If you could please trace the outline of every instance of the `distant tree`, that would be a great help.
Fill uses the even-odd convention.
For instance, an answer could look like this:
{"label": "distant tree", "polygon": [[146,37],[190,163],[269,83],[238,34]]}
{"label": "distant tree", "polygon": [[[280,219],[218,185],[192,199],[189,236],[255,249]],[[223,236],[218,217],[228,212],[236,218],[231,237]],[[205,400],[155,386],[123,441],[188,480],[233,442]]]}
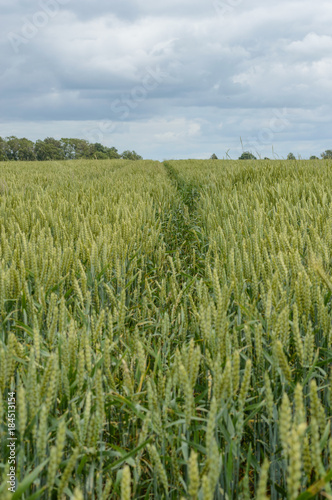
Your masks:
{"label": "distant tree", "polygon": [[65,158],[63,149],[62,148],[62,142],[53,138],[49,137],[44,140],[37,140],[34,149],[37,161],[60,160]]}
{"label": "distant tree", "polygon": [[110,147],[112,148],[108,148],[107,154],[110,159],[117,159],[121,158],[121,156],[118,152],[118,150],[114,147]]}
{"label": "distant tree", "polygon": [[264,160],[269,160],[269,158],[268,157],[264,157]]}
{"label": "distant tree", "polygon": [[6,138],[6,140],[2,139],[0,140],[2,141],[0,147],[1,150],[0,155],[0,159],[3,159],[11,161],[19,161],[17,160],[26,161],[31,161],[36,160],[36,156],[34,150],[34,143],[26,138],[18,138],[15,136],[11,136]]}
{"label": "distant tree", "polygon": [[296,159],[293,153],[291,151],[287,156],[287,160],[296,160]]}
{"label": "distant tree", "polygon": [[97,151],[93,154],[93,158],[96,159],[105,160],[109,159],[109,158],[106,152]]}
{"label": "distant tree", "polygon": [[96,159],[107,159],[108,157],[107,153],[106,152],[107,148],[100,143],[96,143],[92,144],[89,144],[89,154],[88,152],[89,157]]}
{"label": "distant tree", "polygon": [[121,156],[123,159],[130,160],[142,160],[143,158],[134,151],[131,151],[127,150],[123,152]]}
{"label": "distant tree", "polygon": [[92,158],[93,156],[94,149],[87,140],[74,138],[62,138],[60,142],[63,153],[64,159],[73,159],[88,158]]}
{"label": "distant tree", "polygon": [[64,158],[63,150],[62,148],[61,141],[57,140],[52,137],[47,137],[44,141],[44,142],[48,147],[49,152],[53,154],[54,159],[59,159],[59,160]]}
{"label": "distant tree", "polygon": [[317,156],[313,155],[311,157],[310,155],[310,160],[314,160],[319,159]]}
{"label": "distant tree", "polygon": [[99,159],[110,159],[119,158],[121,157],[116,148],[114,147],[109,148],[99,143],[95,143],[90,145],[90,153],[92,157]]}
{"label": "distant tree", "polygon": [[0,161],[6,161],[9,159],[8,156],[8,145],[6,140],[0,137]]}
{"label": "distant tree", "polygon": [[64,157],[64,159],[75,159],[75,148],[74,139],[66,138],[61,138],[60,142]]}
{"label": "distant tree", "polygon": [[217,160],[218,159],[217,155],[213,153],[210,158],[212,160]]}
{"label": "distant tree", "polygon": [[252,159],[256,160],[257,158],[251,153],[247,151],[245,152],[243,152],[241,156],[240,155],[239,160],[250,160]]}
{"label": "distant tree", "polygon": [[20,158],[18,158],[18,153],[20,148],[20,144],[19,139],[15,136],[11,136],[6,138],[7,146],[7,157],[9,161],[16,161]]}
{"label": "distant tree", "polygon": [[327,150],[321,154],[322,159],[332,159],[332,150]]}
{"label": "distant tree", "polygon": [[36,155],[34,149],[34,144],[32,141],[25,138],[21,138],[20,140],[19,138],[19,143],[18,160],[23,161],[32,161],[36,160]]}
{"label": "distant tree", "polygon": [[84,139],[71,139],[74,148],[75,154],[75,159],[86,158],[91,158],[93,154],[93,149],[88,141]]}
{"label": "distant tree", "polygon": [[62,138],[60,141],[48,136],[45,140],[38,140],[34,143],[26,138],[18,138],[14,136],[3,138],[0,137],[0,161],[31,161],[35,160],[42,161],[53,160],[96,159],[117,159],[122,158],[132,160],[139,160],[143,158],[134,151],[125,150],[121,155],[115,147],[109,147],[105,146],[100,143],[90,143],[86,139],[68,138]]}
{"label": "distant tree", "polygon": [[107,151],[107,147],[102,145],[101,143],[95,143],[91,145],[94,147],[95,151],[103,152],[103,153]]}

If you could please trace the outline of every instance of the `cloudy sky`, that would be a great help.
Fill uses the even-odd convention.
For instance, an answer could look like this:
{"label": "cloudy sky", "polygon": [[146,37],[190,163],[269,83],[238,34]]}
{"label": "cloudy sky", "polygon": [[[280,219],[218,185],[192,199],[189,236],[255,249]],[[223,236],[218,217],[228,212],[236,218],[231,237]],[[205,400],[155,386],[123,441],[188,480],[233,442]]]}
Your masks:
{"label": "cloudy sky", "polygon": [[332,148],[332,31],[332,3],[328,0],[166,0],[159,3],[155,0],[29,0],[0,0],[0,136],[16,135],[34,140],[48,137],[78,137],[116,147],[120,150],[134,149],[145,158],[207,158],[214,152],[220,157],[238,158],[243,148],[270,158],[274,154],[284,158],[290,151],[305,158]]}

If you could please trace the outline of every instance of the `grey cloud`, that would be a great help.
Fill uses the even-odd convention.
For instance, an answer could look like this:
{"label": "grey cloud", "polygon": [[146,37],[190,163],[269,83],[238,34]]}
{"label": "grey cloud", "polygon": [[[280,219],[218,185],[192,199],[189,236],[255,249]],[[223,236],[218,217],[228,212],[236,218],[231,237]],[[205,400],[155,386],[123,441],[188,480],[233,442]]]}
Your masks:
{"label": "grey cloud", "polygon": [[[266,137],[271,142],[257,141],[263,151],[275,142],[287,153],[290,137],[294,144],[320,145],[322,137],[328,141],[326,130],[329,125],[332,70],[330,25],[332,20],[332,9],[329,3],[298,2],[253,0],[249,3],[240,0],[163,2],[128,0],[121,2],[64,0],[55,14],[15,51],[7,35],[11,33],[20,35],[27,19],[31,21],[42,4],[13,0],[3,2],[1,22],[0,53],[0,84],[1,130],[21,130],[25,123],[33,124],[36,131],[40,121],[40,138],[44,135],[46,122],[53,134],[62,136],[61,127],[79,135],[89,121],[92,131],[98,121],[110,120],[116,127],[111,134],[103,133],[104,140],[122,143],[138,140],[137,149],[148,156],[166,153],[167,143],[178,155],[185,155],[185,151],[206,154],[210,148],[238,148],[240,135],[248,142],[251,137]],[[280,132],[268,132],[275,110],[289,109],[289,124]],[[154,141],[149,140],[156,128],[160,128]],[[180,128],[188,127],[188,134]]]}

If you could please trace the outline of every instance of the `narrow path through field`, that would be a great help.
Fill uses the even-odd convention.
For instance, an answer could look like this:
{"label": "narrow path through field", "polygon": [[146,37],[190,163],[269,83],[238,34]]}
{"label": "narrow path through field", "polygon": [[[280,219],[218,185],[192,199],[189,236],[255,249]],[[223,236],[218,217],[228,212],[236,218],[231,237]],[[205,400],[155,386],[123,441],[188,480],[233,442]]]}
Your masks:
{"label": "narrow path through field", "polygon": [[192,266],[193,259],[197,267],[198,275],[203,270],[204,256],[208,248],[208,241],[203,235],[200,216],[198,210],[198,205],[200,197],[200,187],[194,183],[185,181],[171,164],[170,162],[163,162],[167,174],[178,193],[178,201],[169,213],[164,237],[168,252],[171,254],[178,251],[183,265],[189,270]]}

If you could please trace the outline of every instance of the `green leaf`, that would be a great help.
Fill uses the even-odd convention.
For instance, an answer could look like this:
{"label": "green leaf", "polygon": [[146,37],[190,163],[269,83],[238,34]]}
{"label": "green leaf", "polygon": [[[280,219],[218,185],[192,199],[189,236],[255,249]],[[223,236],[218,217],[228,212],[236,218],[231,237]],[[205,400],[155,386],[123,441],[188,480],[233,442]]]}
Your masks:
{"label": "green leaf", "polygon": [[302,383],[303,388],[305,385],[309,380],[316,366],[319,354],[319,349],[317,349],[314,360],[308,373],[306,377]]}
{"label": "green leaf", "polygon": [[329,483],[332,479],[332,469],[327,472],[325,476],[312,485],[304,492],[300,494],[297,498],[297,500],[308,500],[315,497],[320,491],[324,488],[325,484]]}
{"label": "green leaf", "polygon": [[49,460],[49,458],[48,458],[43,462],[27,476],[23,479],[23,480],[18,486],[15,492],[12,497],[12,500],[19,500],[22,496],[23,494],[29,487],[38,476]]}
{"label": "green leaf", "polygon": [[17,320],[15,322],[15,326],[24,330],[25,331],[33,338],[34,334],[33,329],[24,323]]}
{"label": "green leaf", "polygon": [[46,485],[44,486],[36,492],[27,498],[26,500],[38,500],[43,497],[42,496],[41,494],[47,489],[47,487]]}
{"label": "green leaf", "polygon": [[128,453],[124,455],[119,459],[114,462],[104,469],[104,472],[108,471],[108,470],[117,468],[118,467],[123,463],[127,461],[128,459],[134,455],[152,441],[153,437],[151,436],[141,444],[134,449]]}

